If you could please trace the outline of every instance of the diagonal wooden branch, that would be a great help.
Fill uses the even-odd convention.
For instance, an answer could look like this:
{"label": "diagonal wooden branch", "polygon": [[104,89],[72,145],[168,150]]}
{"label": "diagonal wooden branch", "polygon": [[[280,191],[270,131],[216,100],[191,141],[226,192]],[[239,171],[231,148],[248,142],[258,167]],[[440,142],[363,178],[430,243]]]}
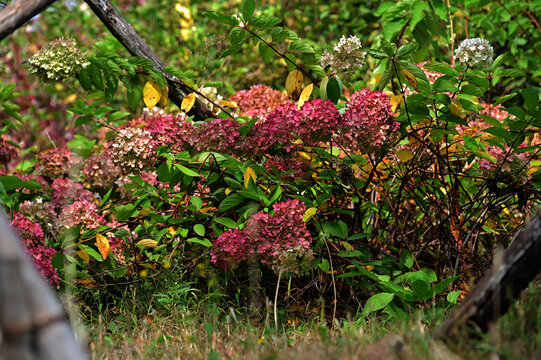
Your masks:
{"label": "diagonal wooden branch", "polygon": [[524,230],[513,241],[504,253],[501,259],[496,259],[495,263],[491,269],[486,272],[484,276],[451,315],[434,333],[434,337],[449,340],[461,334],[461,329],[468,323],[477,325],[481,330],[486,331],[491,323],[493,323],[506,312],[512,300],[517,297],[520,293],[535,277],[541,269],[541,220],[541,210],[536,216],[532,218]]}
{"label": "diagonal wooden branch", "polygon": [[[153,63],[155,69],[161,71],[165,66],[161,59],[152,50],[139,36],[130,24],[124,19],[116,8],[107,0],[84,0],[92,10],[106,26],[109,30],[133,56],[138,56],[147,58]],[[169,86],[169,99],[175,103],[180,109],[182,99],[194,90],[182,83],[183,82],[170,74],[166,74],[166,78]],[[201,101],[197,100],[188,115],[194,115],[194,120],[203,120],[215,117],[211,112]]]}
{"label": "diagonal wooden branch", "polygon": [[43,11],[50,5],[57,0],[18,0],[10,3],[0,12],[0,41],[22,26],[28,21]]}

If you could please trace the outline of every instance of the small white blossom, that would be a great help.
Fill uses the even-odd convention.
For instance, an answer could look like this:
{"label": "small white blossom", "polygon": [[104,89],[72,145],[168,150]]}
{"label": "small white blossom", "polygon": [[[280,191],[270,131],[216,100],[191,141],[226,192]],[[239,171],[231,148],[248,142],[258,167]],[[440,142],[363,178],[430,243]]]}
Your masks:
{"label": "small white blossom", "polygon": [[469,39],[465,39],[459,46],[456,53],[455,58],[466,64],[472,68],[479,68],[485,70],[487,70],[491,68],[493,60],[493,49],[485,39],[477,38],[471,38]]}
{"label": "small white blossom", "polygon": [[362,45],[360,39],[353,35],[348,38],[342,36],[338,44],[333,47],[333,53],[326,50],[322,53],[321,63],[322,67],[330,67],[332,71],[343,72],[353,72],[362,67],[367,53],[362,51]]}

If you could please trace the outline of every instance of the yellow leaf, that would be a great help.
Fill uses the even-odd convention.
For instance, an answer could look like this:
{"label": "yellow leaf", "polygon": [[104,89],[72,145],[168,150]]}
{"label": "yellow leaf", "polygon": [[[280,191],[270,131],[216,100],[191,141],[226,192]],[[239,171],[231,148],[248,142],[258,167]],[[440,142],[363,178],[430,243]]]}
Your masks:
{"label": "yellow leaf", "polygon": [[298,151],[298,155],[303,159],[309,161],[313,160],[312,159],[311,155],[307,153],[302,151]]}
{"label": "yellow leaf", "polygon": [[407,162],[414,158],[414,153],[409,149],[404,149],[396,151],[396,156],[403,162]]}
{"label": "yellow leaf", "polygon": [[247,167],[245,171],[243,176],[244,180],[244,185],[246,189],[248,188],[250,177],[253,181],[255,185],[256,183],[256,177],[257,179],[255,172],[252,168],[248,167]]}
{"label": "yellow leaf", "polygon": [[140,246],[153,247],[153,248],[157,247],[158,243],[156,240],[150,239],[145,239],[141,240],[135,245]]}
{"label": "yellow leaf", "polygon": [[403,96],[402,94],[398,95],[395,95],[391,92],[387,92],[386,94],[390,101],[391,107],[392,112],[395,113],[398,107],[402,102],[403,100]]}
{"label": "yellow leaf", "polygon": [[303,219],[304,222],[307,222],[317,213],[318,209],[314,207],[310,207],[312,208],[309,208],[304,212]]}
{"label": "yellow leaf", "polygon": [[369,271],[371,271],[375,268],[374,267],[373,265],[364,265],[366,266],[361,266],[364,268]]}
{"label": "yellow leaf", "polygon": [[77,255],[88,265],[90,258],[88,253],[85,249],[81,249],[78,251],[76,251]]}
{"label": "yellow leaf", "polygon": [[182,101],[181,106],[181,110],[185,111],[186,113],[190,111],[194,104],[196,99],[196,97],[195,93],[189,93]]}
{"label": "yellow leaf", "polygon": [[411,72],[406,69],[400,69],[401,72],[406,78],[415,90],[416,91],[418,91],[418,85],[417,81],[415,77]]}
{"label": "yellow leaf", "polygon": [[286,80],[286,85],[285,87],[288,94],[290,98],[295,99],[297,99],[300,95],[303,83],[303,77],[302,73],[298,70],[293,70],[295,71],[290,72]]}
{"label": "yellow leaf", "polygon": [[146,108],[152,109],[159,101],[162,96],[163,91],[154,80],[149,80],[145,85],[143,91],[143,98]]}
{"label": "yellow leaf", "polygon": [[453,99],[448,107],[452,114],[456,116],[460,116],[462,112],[462,105],[457,99]]}
{"label": "yellow leaf", "polygon": [[313,84],[310,84],[304,88],[301,93],[298,102],[298,109],[300,109],[306,101],[308,101],[313,90]]}
{"label": "yellow leaf", "polygon": [[217,103],[221,106],[229,107],[233,108],[237,108],[238,106],[239,105],[235,102],[233,101],[221,100]]}
{"label": "yellow leaf", "polygon": [[100,234],[96,234],[96,243],[99,251],[104,261],[106,259],[110,251],[110,245],[106,237]]}
{"label": "yellow leaf", "polygon": [[227,189],[226,187],[225,194],[226,196],[230,194],[232,191],[232,189],[228,187]]}
{"label": "yellow leaf", "polygon": [[168,233],[172,236],[174,236],[176,233],[176,229],[175,231],[174,227],[169,227],[168,229]]}
{"label": "yellow leaf", "polygon": [[538,168],[536,167],[531,167],[526,173],[527,175],[531,175],[536,172],[537,172]]}
{"label": "yellow leaf", "polygon": [[350,251],[354,250],[353,246],[349,243],[345,241],[341,241],[341,243],[344,247],[346,251]]}
{"label": "yellow leaf", "polygon": [[65,98],[64,99],[64,103],[69,104],[70,104],[76,101],[78,97],[78,95],[76,94],[72,94],[70,95]]}
{"label": "yellow leaf", "polygon": [[88,288],[95,289],[99,289],[102,287],[93,280],[89,279],[79,279],[81,280],[76,280],[73,282],[77,285],[79,285]]}
{"label": "yellow leaf", "polygon": [[168,95],[169,89],[167,85],[165,88],[166,89],[163,89],[159,103],[163,106],[161,107],[165,107],[168,99]]}

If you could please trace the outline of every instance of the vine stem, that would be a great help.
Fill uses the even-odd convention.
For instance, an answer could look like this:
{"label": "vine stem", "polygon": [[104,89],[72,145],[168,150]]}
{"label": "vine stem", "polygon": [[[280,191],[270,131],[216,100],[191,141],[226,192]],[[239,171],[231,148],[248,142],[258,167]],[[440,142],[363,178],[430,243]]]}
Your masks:
{"label": "vine stem", "polygon": [[271,44],[266,41],[263,39],[256,33],[250,29],[245,25],[246,26],[238,26],[242,29],[246,31],[270,48],[280,57],[286,61],[287,61],[304,74],[310,79],[312,83],[316,83],[316,79],[310,74],[301,66],[297,64],[288,57],[283,53],[282,53]]}

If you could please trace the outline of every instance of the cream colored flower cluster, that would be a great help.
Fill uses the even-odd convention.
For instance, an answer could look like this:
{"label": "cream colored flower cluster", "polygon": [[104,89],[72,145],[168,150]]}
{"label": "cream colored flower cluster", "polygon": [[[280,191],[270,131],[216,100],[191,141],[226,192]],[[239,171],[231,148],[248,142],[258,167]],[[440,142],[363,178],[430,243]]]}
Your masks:
{"label": "cream colored flower cluster", "polygon": [[479,38],[470,38],[464,40],[459,46],[456,53],[455,58],[466,64],[472,68],[477,68],[487,70],[491,68],[493,61],[493,49],[490,45],[487,40]]}
{"label": "cream colored flower cluster", "polygon": [[331,71],[344,72],[353,72],[362,67],[367,53],[362,51],[362,45],[360,39],[352,35],[350,37],[342,36],[338,44],[333,47],[333,53],[325,50],[321,59],[321,67],[330,67]]}
{"label": "cream colored flower cluster", "polygon": [[61,81],[69,77],[74,75],[89,65],[85,55],[78,47],[74,39],[68,38],[61,38],[51,42],[43,48],[28,60],[28,66],[29,72],[35,75],[45,82]]}

